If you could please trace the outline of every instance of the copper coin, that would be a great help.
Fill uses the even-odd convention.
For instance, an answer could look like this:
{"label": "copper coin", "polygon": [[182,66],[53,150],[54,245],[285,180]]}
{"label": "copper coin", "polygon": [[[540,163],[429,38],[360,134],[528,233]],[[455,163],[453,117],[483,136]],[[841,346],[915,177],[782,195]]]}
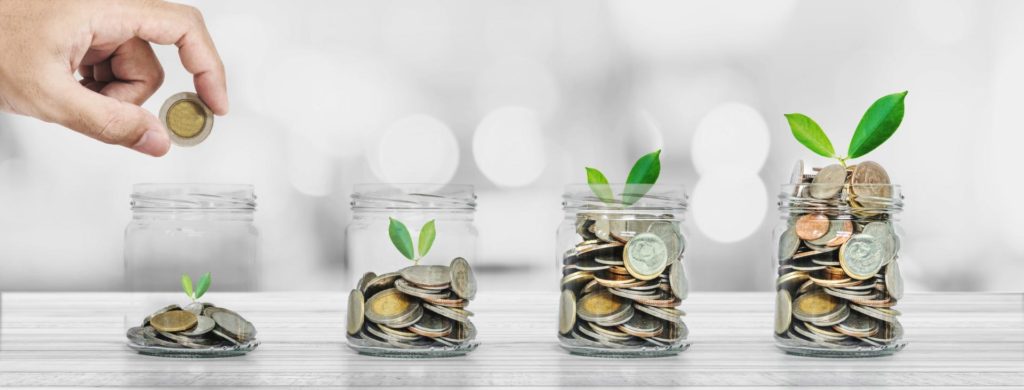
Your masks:
{"label": "copper coin", "polygon": [[795,227],[798,237],[804,240],[812,240],[817,239],[825,235],[829,230],[831,224],[827,216],[823,214],[806,214],[797,219]]}

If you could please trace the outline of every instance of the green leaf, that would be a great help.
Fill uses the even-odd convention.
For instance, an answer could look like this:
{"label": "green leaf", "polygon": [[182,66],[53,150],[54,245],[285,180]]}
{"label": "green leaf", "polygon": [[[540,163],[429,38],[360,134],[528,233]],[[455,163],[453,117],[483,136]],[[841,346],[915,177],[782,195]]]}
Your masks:
{"label": "green leaf", "polygon": [[626,183],[627,188],[623,195],[623,202],[626,206],[631,205],[641,198],[656,182],[660,174],[660,156],[661,150],[657,150],[641,157],[637,160],[629,173]]}
{"label": "green leaf", "polygon": [[208,272],[202,276],[199,281],[196,287],[195,295],[194,299],[200,299],[205,293],[209,289],[211,282],[211,273]]}
{"label": "green leaf", "polygon": [[858,125],[851,141],[848,152],[848,158],[856,158],[867,154],[882,144],[894,133],[901,123],[904,115],[904,101],[908,91],[904,91],[885,96],[875,101],[867,110]]}
{"label": "green leaf", "polygon": [[415,259],[415,254],[410,233],[403,223],[393,218],[389,218],[389,235],[393,244],[400,253],[408,259],[411,260]]}
{"label": "green leaf", "polygon": [[181,278],[181,282],[184,292],[188,295],[190,299],[195,299],[194,296],[192,280],[188,274],[183,274]]}
{"label": "green leaf", "polygon": [[789,123],[793,135],[799,142],[812,151],[821,156],[831,158],[836,157],[834,149],[829,139],[820,126],[810,118],[805,115],[797,113],[785,115]]}
{"label": "green leaf", "polygon": [[588,184],[596,196],[604,202],[607,203],[614,203],[615,201],[614,195],[607,179],[602,172],[594,168],[586,167],[587,179]]}
{"label": "green leaf", "polygon": [[425,257],[431,248],[436,236],[435,220],[430,220],[422,227],[419,236],[419,242],[418,249],[420,258]]}

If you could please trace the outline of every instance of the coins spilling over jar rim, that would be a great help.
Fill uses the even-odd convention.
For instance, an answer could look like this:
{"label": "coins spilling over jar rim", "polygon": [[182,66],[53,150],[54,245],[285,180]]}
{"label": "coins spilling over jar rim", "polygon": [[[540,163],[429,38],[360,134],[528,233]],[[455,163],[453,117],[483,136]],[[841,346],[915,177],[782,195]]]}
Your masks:
{"label": "coins spilling over jar rim", "polygon": [[166,128],[171,141],[176,145],[187,147],[197,145],[205,140],[211,132],[214,121],[214,115],[207,105],[193,92],[182,92],[173,95],[165,101],[160,111],[160,119]]}

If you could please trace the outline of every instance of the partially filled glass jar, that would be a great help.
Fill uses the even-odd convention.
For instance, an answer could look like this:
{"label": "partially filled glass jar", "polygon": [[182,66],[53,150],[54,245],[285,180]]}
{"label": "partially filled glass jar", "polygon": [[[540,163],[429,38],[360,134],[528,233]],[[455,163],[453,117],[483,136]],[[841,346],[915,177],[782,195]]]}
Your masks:
{"label": "partially filled glass jar", "polygon": [[903,283],[898,264],[901,236],[897,218],[903,207],[903,198],[899,186],[890,184],[888,176],[878,163],[864,162],[846,167],[837,164],[805,173],[802,162],[797,164],[790,184],[783,186],[779,199],[781,222],[774,231],[773,268],[777,269],[776,290],[775,339],[777,347],[790,354],[829,357],[856,357],[889,355],[904,348],[903,329],[898,319],[901,314],[895,307],[903,295]]}
{"label": "partially filled glass jar", "polygon": [[688,293],[688,284],[683,264],[686,241],[682,226],[688,198],[683,188],[674,186],[627,186],[624,193],[607,202],[597,197],[587,184],[567,186],[563,198],[564,219],[558,229],[556,262],[560,280],[560,297],[558,338],[562,347],[574,354],[613,357],[648,357],[674,355],[688,348],[688,330],[682,318],[685,313],[678,308]]}
{"label": "partially filled glass jar", "polygon": [[347,310],[347,344],[359,353],[387,357],[442,357],[463,355],[477,348],[476,329],[470,318],[474,314],[466,308],[476,295],[477,285],[470,263],[476,256],[477,231],[474,225],[476,197],[472,186],[433,184],[364,184],[355,186],[352,196],[352,221],[347,228],[347,269],[350,280],[356,281],[349,295]]}
{"label": "partially filled glass jar", "polygon": [[229,307],[239,295],[227,293],[254,291],[257,284],[259,256],[259,232],[253,222],[256,205],[253,186],[229,184],[136,184],[131,195],[132,218],[125,230],[124,259],[126,286],[131,292],[132,301],[125,317],[128,345],[142,354],[178,357],[207,357],[241,355],[259,346],[254,325]]}

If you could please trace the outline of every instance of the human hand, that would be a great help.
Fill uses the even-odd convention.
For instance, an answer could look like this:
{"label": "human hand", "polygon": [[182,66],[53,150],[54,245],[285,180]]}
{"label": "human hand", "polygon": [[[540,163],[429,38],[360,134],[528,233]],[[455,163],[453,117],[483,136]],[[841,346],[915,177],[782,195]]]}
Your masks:
{"label": "human hand", "polygon": [[[225,71],[200,12],[193,7],[155,0],[0,0],[0,110],[34,117],[59,124],[106,143],[122,145],[153,156],[161,156],[167,153],[171,143],[162,123],[153,115],[139,106],[162,85],[164,74],[150,44],[176,44],[184,69],[193,74],[196,92],[216,115],[225,115],[228,110]],[[76,71],[83,77],[80,81],[75,76]]]}

